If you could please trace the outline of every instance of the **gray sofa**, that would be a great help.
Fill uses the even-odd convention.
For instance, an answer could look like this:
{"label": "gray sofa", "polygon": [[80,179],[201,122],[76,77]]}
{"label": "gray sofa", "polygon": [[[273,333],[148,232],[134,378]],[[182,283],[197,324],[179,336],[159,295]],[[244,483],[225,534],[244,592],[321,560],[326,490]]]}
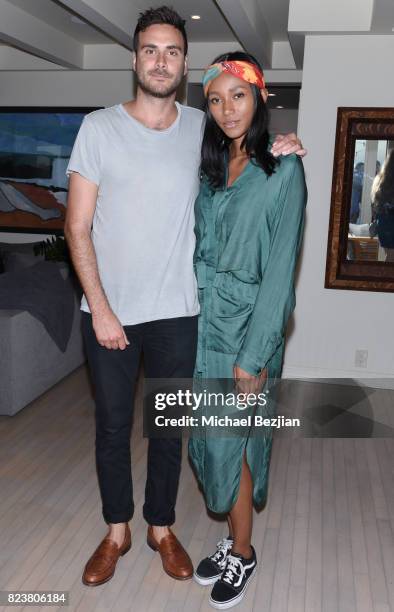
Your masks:
{"label": "gray sofa", "polygon": [[[66,351],[62,352],[50,336],[42,323],[25,310],[0,310],[0,415],[13,415],[82,364],[85,360],[80,323],[79,295],[75,293],[74,315],[71,332]],[[4,271],[8,273],[33,264],[40,260],[33,254],[33,245],[10,245],[0,244],[0,253]],[[69,270],[66,264],[59,264],[63,278],[67,277]]]}

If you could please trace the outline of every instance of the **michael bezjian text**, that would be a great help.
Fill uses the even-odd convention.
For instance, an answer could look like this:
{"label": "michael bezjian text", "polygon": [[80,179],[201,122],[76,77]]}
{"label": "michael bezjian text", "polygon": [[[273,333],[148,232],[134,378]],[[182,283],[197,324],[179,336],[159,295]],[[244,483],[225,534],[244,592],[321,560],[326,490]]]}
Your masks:
{"label": "michael bezjian text", "polygon": [[300,427],[300,420],[297,418],[288,418],[281,415],[269,418],[258,415],[251,415],[241,418],[235,418],[228,415],[220,417],[216,415],[207,416],[203,415],[200,419],[196,417],[184,415],[178,418],[168,418],[163,415],[155,416],[155,425],[159,427],[210,427],[214,428],[229,427],[270,427],[274,428],[291,427]]}
{"label": "michael bezjian text", "polygon": [[218,407],[222,406],[233,407],[243,410],[252,406],[265,406],[267,403],[267,398],[265,393],[254,394],[252,393],[216,393],[204,391],[199,393],[193,392],[189,390],[183,390],[179,389],[176,393],[155,393],[155,410],[163,410],[168,407],[181,406],[189,407],[193,410],[197,410],[201,406],[213,406]]}

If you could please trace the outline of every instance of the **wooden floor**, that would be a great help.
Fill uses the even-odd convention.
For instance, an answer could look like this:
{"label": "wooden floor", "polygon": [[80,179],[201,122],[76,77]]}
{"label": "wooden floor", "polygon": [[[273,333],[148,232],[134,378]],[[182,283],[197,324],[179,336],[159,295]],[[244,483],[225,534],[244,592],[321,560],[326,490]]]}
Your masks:
{"label": "wooden floor", "polygon": [[[93,402],[85,368],[81,368],[14,417],[0,417],[0,590],[65,590],[70,592],[70,605],[66,610],[82,612],[99,611],[187,612],[211,610],[207,601],[210,592],[192,581],[176,582],[163,573],[159,557],[145,545],[146,527],[142,517],[146,462],[146,439],[141,438],[141,416],[136,416],[132,442],[136,510],[132,523],[133,543],[131,551],[119,561],[115,577],[105,585],[93,589],[81,585],[81,574],[84,564],[106,531],[102,518],[94,462]],[[259,560],[259,570],[238,610],[242,611],[379,612],[394,611],[394,439],[300,438],[277,437],[274,441],[270,477],[269,500],[265,510],[255,516],[253,541]],[[196,563],[209,552],[226,532],[225,523],[209,518],[185,454],[177,506],[176,532]],[[16,611],[23,608],[9,607],[2,610]]]}

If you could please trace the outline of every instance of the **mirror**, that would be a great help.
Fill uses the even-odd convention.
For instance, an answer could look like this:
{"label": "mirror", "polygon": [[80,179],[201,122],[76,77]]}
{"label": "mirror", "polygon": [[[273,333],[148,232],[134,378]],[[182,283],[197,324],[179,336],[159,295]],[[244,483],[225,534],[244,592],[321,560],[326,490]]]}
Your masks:
{"label": "mirror", "polygon": [[394,109],[338,108],[338,113],[333,175],[331,207],[326,270],[326,288],[336,288],[381,291],[394,291]]}
{"label": "mirror", "polygon": [[347,258],[354,261],[365,261],[394,262],[394,140],[376,140],[356,139],[355,146],[352,185],[349,207],[348,243]]}

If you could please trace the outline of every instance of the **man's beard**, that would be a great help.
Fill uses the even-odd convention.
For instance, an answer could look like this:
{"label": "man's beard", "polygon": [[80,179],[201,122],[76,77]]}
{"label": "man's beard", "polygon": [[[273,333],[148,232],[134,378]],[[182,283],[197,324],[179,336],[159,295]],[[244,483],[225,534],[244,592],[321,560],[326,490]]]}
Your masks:
{"label": "man's beard", "polygon": [[[146,93],[154,97],[163,99],[171,96],[175,93],[179,86],[183,78],[183,74],[178,75],[175,81],[171,81],[166,88],[156,89],[148,82],[144,78],[141,74],[136,73],[137,81],[138,86]],[[150,75],[155,74],[162,76],[168,77],[168,73],[164,72],[159,72],[155,71],[148,74]]]}

